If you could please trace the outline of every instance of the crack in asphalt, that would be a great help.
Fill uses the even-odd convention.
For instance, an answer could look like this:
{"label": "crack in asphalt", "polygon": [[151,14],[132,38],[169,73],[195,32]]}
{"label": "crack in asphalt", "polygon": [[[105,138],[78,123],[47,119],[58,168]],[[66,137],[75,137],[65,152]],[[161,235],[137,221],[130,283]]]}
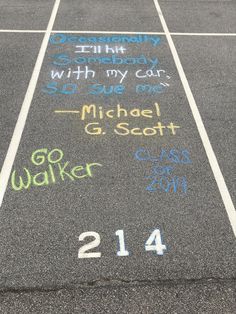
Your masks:
{"label": "crack in asphalt", "polygon": [[154,280],[136,279],[132,280],[120,278],[107,278],[103,277],[98,279],[90,281],[83,281],[71,284],[62,285],[54,286],[46,286],[44,287],[40,286],[36,287],[10,287],[0,288],[0,294],[11,293],[17,293],[15,294],[24,293],[33,293],[38,292],[42,293],[57,292],[64,290],[68,290],[69,291],[74,290],[91,288],[112,287],[116,287],[155,286],[159,286],[166,287],[170,286],[172,287],[176,286],[200,285],[213,284],[236,283],[236,278],[213,278],[215,277],[192,279],[174,279]]}

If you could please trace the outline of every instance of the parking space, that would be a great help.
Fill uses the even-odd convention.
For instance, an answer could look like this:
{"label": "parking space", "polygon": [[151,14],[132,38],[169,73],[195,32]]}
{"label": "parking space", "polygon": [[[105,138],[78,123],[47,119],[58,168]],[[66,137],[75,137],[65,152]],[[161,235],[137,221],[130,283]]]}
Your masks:
{"label": "parking space", "polygon": [[[61,291],[66,311],[82,310],[91,314],[91,308],[74,299],[68,309],[68,302],[76,291],[95,304],[98,314],[101,295],[117,288],[104,302],[113,311],[117,304],[111,304],[111,296],[127,295],[130,302],[126,308],[132,313],[148,309],[154,314],[154,302],[149,308],[151,298],[160,297],[156,304],[162,310],[167,298],[166,308],[178,312],[181,304],[187,312],[195,313],[197,299],[201,299],[200,312],[212,313],[217,307],[222,314],[225,308],[230,314],[233,303],[236,252],[235,245],[235,211],[228,192],[235,198],[233,155],[235,151],[233,121],[235,117],[235,76],[231,68],[236,59],[233,53],[235,38],[204,36],[173,36],[173,44],[157,1],[111,1],[79,1],[56,1],[46,34],[0,34],[3,44],[3,68],[1,116],[1,129],[7,141],[1,142],[2,164],[25,93],[28,112],[25,105],[8,152],[11,159],[4,167],[1,178],[0,201],[2,200],[0,226],[1,275],[0,289],[5,292],[27,291],[13,303],[7,293],[3,298],[3,307],[7,304],[24,308],[30,298],[44,303],[43,313],[48,311],[44,298],[39,291]],[[170,32],[203,32],[232,32],[231,1],[193,3],[180,1],[159,1]],[[218,28],[214,24],[217,17],[223,22],[226,17],[220,14],[222,7],[226,8],[228,24]],[[57,307],[59,295],[52,294],[49,301]],[[47,1],[43,8],[49,15],[53,4]],[[224,302],[217,304],[218,297],[223,294]],[[15,156],[13,144],[20,143]],[[188,27],[184,24],[184,16],[179,14],[185,14]],[[26,90],[31,77],[31,88]],[[133,301],[136,297],[138,301],[135,308]],[[30,294],[32,289],[37,291],[35,295]],[[33,71],[36,58],[38,64]],[[179,294],[181,302],[176,304]],[[204,24],[207,19],[213,23]],[[32,0],[31,9],[35,7]]]}
{"label": "parking space", "polygon": [[206,33],[236,33],[235,8],[235,1],[230,0],[220,1],[215,0],[211,1],[180,0],[174,1],[165,1],[161,0],[159,1],[164,15],[170,31],[173,32]]}
{"label": "parking space", "polygon": [[214,37],[182,37],[176,36],[174,40],[196,101],[200,111],[209,136],[231,195],[236,203],[235,168],[234,162],[235,142],[236,133],[234,126],[236,116],[235,101],[236,97],[235,86],[236,77],[234,71],[232,71],[232,67],[235,62],[235,51],[236,38]]}
{"label": "parking space", "polygon": [[0,131],[2,139],[0,142],[0,164],[2,165],[11,139],[26,91],[42,40],[42,35],[38,34],[2,33],[0,34],[1,49],[0,47],[1,55],[0,66],[1,70],[0,91],[1,98],[0,103],[1,112],[0,119]]}
{"label": "parking space", "polygon": [[[203,147],[165,37],[151,36],[133,36],[53,34],[51,38],[14,166],[2,208],[1,232],[5,235],[2,244],[6,253],[1,266],[8,287],[46,287],[98,280],[98,278],[124,278],[128,280],[172,280],[193,278],[230,277],[235,275],[234,259],[235,255],[234,236]],[[97,241],[97,258],[87,258],[80,250],[90,231]],[[108,42],[105,46],[97,44],[100,40]],[[119,43],[114,46],[108,43],[114,40]],[[105,56],[100,57],[100,48]]]}
{"label": "parking space", "polygon": [[26,1],[28,0],[11,0],[7,1],[1,0],[0,3],[0,29],[31,30],[44,30],[47,28],[48,20],[49,20],[52,8],[54,2],[51,0],[44,0],[40,1],[34,0]]}
{"label": "parking space", "polygon": [[159,20],[156,15],[155,7],[152,0],[145,1],[139,0],[131,0],[127,1],[121,0],[95,0],[97,1],[89,0],[83,0],[78,2],[77,0],[71,0],[67,1],[62,1],[60,6],[54,26],[54,30],[72,30],[76,31],[80,30],[91,31],[111,31],[142,32],[161,32],[163,31]]}

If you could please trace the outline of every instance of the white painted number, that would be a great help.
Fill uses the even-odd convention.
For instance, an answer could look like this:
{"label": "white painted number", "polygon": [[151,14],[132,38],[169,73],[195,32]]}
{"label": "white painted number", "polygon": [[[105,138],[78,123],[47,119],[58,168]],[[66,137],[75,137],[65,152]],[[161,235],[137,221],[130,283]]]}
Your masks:
{"label": "white painted number", "polygon": [[95,252],[87,253],[86,251],[90,250],[99,246],[100,242],[100,235],[96,232],[91,231],[89,232],[85,232],[79,235],[79,241],[85,241],[83,240],[87,237],[94,237],[94,240],[91,242],[82,246],[79,250],[78,253],[78,258],[97,258],[101,257],[101,252]]}
{"label": "white painted number", "polygon": [[152,233],[148,239],[145,244],[145,250],[148,251],[156,251],[157,255],[162,255],[164,254],[164,250],[166,250],[166,245],[162,244],[161,234],[159,229],[155,229]]}
{"label": "white painted number", "polygon": [[[91,237],[93,238],[89,243],[85,244],[80,248],[79,249],[78,254],[78,258],[97,258],[101,257],[101,252],[88,252],[88,251],[98,247],[100,244],[101,240],[100,236],[97,232],[91,231],[87,231],[89,232],[83,232],[83,233],[79,235],[79,241],[84,241],[87,237]],[[148,251],[154,251],[158,256],[162,256],[167,249],[166,246],[162,242],[160,229],[155,229],[151,234],[145,244],[145,250]],[[121,257],[124,256],[129,256],[130,254],[126,247],[125,243],[124,230],[119,229],[115,233],[115,234],[118,238],[118,247],[117,256]]]}
{"label": "white painted number", "polygon": [[117,230],[115,234],[117,235],[119,239],[119,243],[120,249],[121,250],[117,251],[117,255],[120,256],[128,256],[129,254],[129,253],[125,248],[124,233],[124,231],[122,230]]}

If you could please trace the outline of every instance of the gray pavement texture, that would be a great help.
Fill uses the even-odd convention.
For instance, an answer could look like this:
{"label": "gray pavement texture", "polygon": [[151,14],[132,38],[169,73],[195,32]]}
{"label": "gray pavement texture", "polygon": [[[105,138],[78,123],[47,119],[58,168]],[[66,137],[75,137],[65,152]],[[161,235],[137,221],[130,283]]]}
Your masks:
{"label": "gray pavement texture", "polygon": [[147,284],[135,285],[131,282],[129,285],[109,286],[97,288],[92,287],[88,288],[66,289],[61,289],[57,291],[32,291],[16,293],[12,292],[8,292],[0,296],[1,303],[0,306],[2,313],[10,314],[25,313],[58,314],[71,313],[86,313],[90,314],[103,313],[120,313],[124,314],[129,313],[149,313],[154,314],[158,313],[162,314],[169,313],[197,313],[213,313],[228,314],[235,313],[235,295],[236,291],[234,282],[200,283],[189,282],[176,284],[170,281],[169,285],[165,283],[153,285]]}
{"label": "gray pavement texture", "polygon": [[[106,31],[115,32],[164,32],[153,1],[61,0],[46,52],[22,137],[16,156],[8,185],[0,211],[0,313],[213,313],[236,314],[236,241],[223,203],[165,35],[101,33]],[[172,37],[234,205],[236,200],[235,177],[235,121],[236,117],[235,36],[181,36]],[[0,86],[0,131],[3,135],[0,144],[0,165],[2,166],[38,54],[44,33],[0,32],[1,71]],[[236,33],[236,1],[164,1],[160,0],[160,5],[170,32],[221,33]],[[46,30],[54,1],[0,1],[0,29]],[[145,250],[145,243],[155,229],[159,229],[166,249],[162,255]],[[82,245],[91,243],[94,237],[80,238],[82,232],[97,232],[97,243],[87,251],[101,253],[99,258],[82,258]],[[125,249],[129,251],[129,256],[118,256],[117,252],[122,246],[122,237],[114,233],[123,229]],[[83,108],[89,105],[96,109],[96,118],[88,111],[83,119]],[[26,183],[27,173],[32,183],[18,190],[21,176]],[[109,95],[97,93],[103,85]],[[147,116],[137,117],[137,110],[143,110]],[[102,129],[102,134],[92,135],[98,128]],[[174,181],[181,182],[175,192]],[[114,76],[106,71],[119,70]],[[124,109],[119,118],[118,107]],[[155,135],[146,136],[145,129]],[[62,153],[60,162],[53,162]],[[153,128],[159,122],[163,128]],[[171,121],[177,128],[171,131]],[[86,33],[73,33],[73,31],[89,31]],[[136,109],[136,117],[129,114]],[[85,53],[81,45],[87,45]],[[86,164],[97,163],[89,168]],[[149,76],[151,70],[156,76]]]}
{"label": "gray pavement texture", "polygon": [[40,34],[17,34],[13,33],[7,34],[0,33],[1,51],[0,70],[1,68],[0,89],[0,98],[1,96],[0,108],[1,112],[0,117],[0,132],[4,136],[4,140],[0,140],[0,164],[2,165],[17,120],[24,97],[26,89],[27,89],[40,46],[43,36]]}

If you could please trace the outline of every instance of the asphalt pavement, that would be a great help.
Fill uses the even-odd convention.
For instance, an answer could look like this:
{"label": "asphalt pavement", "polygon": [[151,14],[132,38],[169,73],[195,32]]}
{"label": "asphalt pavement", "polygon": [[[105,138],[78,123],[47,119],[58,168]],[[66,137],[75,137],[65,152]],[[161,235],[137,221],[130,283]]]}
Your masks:
{"label": "asphalt pavement", "polygon": [[0,143],[0,266],[0,313],[213,313],[232,314],[236,312],[236,226],[235,141],[236,59],[235,55],[236,33],[236,1],[207,1],[105,0],[7,1],[0,0],[0,96],[0,131],[2,135]]}

